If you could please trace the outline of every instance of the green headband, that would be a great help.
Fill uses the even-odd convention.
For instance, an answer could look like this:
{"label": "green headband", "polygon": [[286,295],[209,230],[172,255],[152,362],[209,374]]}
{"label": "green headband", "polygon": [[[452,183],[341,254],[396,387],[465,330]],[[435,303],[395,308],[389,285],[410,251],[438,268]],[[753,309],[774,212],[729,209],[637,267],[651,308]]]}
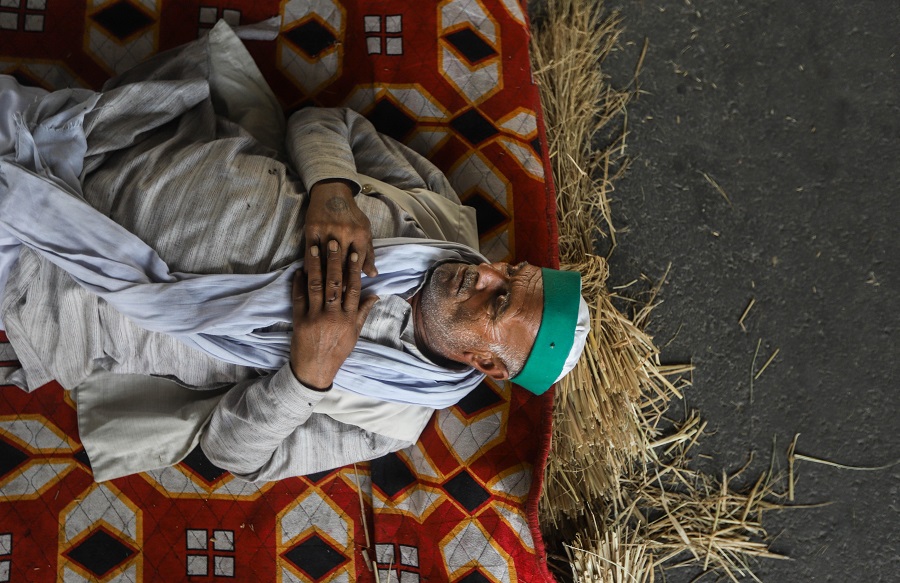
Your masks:
{"label": "green headband", "polygon": [[521,372],[511,380],[536,395],[540,395],[547,391],[561,374],[574,343],[581,296],[581,277],[578,272],[564,271],[542,268],[543,286],[543,313],[541,323],[532,349]]}

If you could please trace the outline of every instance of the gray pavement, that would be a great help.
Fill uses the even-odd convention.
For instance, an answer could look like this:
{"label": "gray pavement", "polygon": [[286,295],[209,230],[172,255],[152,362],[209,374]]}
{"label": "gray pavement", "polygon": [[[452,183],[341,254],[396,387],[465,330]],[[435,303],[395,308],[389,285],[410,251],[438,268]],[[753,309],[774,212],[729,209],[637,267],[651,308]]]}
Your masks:
{"label": "gray pavement", "polygon": [[[673,264],[650,327],[669,362],[692,359],[697,368],[686,406],[700,410],[715,433],[706,437],[700,449],[714,458],[698,462],[712,472],[737,469],[754,453],[753,471],[767,469],[774,438],[781,458],[794,435],[799,433],[798,452],[850,465],[877,466],[900,459],[900,408],[897,397],[900,248],[897,198],[900,193],[900,78],[897,73],[900,6],[895,0],[874,1],[706,0],[608,2],[625,15],[626,45],[609,66],[614,82],[624,81],[645,37],[650,42],[640,83],[645,93],[629,107],[631,170],[617,188],[613,210],[620,226],[628,227],[613,255],[612,284],[623,284],[643,273],[658,278]],[[796,503],[832,502],[829,506],[772,513],[766,521],[776,551],[790,555],[791,561],[759,560],[754,570],[764,582],[900,582],[900,465],[881,471],[852,471],[799,462]],[[777,350],[774,360],[750,387],[751,366],[758,345],[755,372]],[[690,582],[697,572],[673,571],[665,579],[671,583]],[[737,322],[751,300],[756,300],[742,327]],[[704,174],[720,185],[728,200],[713,186]]]}

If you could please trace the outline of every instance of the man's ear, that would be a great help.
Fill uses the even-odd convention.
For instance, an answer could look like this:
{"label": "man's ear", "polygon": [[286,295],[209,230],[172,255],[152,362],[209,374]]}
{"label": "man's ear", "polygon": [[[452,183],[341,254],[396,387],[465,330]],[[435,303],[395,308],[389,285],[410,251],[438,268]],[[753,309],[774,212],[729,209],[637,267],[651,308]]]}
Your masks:
{"label": "man's ear", "polygon": [[509,378],[509,374],[507,368],[500,358],[496,356],[493,352],[487,351],[483,352],[466,352],[463,356],[467,364],[495,380],[501,381]]}

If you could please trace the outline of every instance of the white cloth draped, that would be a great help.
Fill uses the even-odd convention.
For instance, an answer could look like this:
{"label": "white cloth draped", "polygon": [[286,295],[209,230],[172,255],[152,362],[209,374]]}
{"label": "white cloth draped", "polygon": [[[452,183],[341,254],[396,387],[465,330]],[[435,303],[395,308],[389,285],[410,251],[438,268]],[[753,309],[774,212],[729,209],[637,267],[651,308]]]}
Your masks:
{"label": "white cloth draped", "polygon": [[[79,178],[88,146],[81,120],[96,105],[99,94],[83,90],[66,90],[40,96],[27,93],[9,96],[19,86],[13,79],[0,77],[0,103],[11,103],[0,126],[0,262],[0,277],[8,271],[20,244],[28,246],[70,274],[79,283],[145,329],[166,333],[227,363],[276,370],[289,359],[290,333],[265,331],[270,325],[291,321],[290,291],[292,275],[302,262],[265,274],[210,274],[173,273],[155,251],[137,237],[87,204],[81,197]],[[347,391],[392,402],[442,408],[455,403],[479,383],[484,376],[473,370],[451,371],[403,352],[361,340],[338,374],[334,385]],[[363,294],[402,294],[420,285],[429,267],[442,259],[478,263],[485,259],[467,246],[439,241],[390,239],[378,241],[376,252],[377,278],[364,278]]]}

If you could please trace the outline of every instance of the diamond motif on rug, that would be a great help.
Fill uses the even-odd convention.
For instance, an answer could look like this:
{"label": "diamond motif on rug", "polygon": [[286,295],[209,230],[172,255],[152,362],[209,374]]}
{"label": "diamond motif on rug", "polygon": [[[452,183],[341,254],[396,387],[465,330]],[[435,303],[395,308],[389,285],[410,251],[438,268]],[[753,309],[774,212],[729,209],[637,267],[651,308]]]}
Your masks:
{"label": "diamond motif on rug", "polygon": [[126,0],[122,0],[98,12],[92,16],[93,20],[119,39],[123,40],[151,24],[154,20]]}
{"label": "diamond motif on rug", "polygon": [[324,577],[346,561],[346,557],[318,535],[314,535],[285,552],[283,556],[316,582],[322,581]]}
{"label": "diamond motif on rug", "polygon": [[90,462],[86,449],[82,448],[72,456],[89,470],[92,468]]}
{"label": "diamond motif on rug", "polygon": [[444,37],[450,44],[452,44],[472,65],[488,57],[496,55],[498,53],[474,31],[470,28],[466,28],[449,34]]}
{"label": "diamond motif on rug", "polygon": [[306,475],[305,478],[314,484],[317,484],[338,471],[333,469]]}
{"label": "diamond motif on rug", "polygon": [[479,191],[475,191],[468,197],[464,201],[465,204],[476,209],[476,222],[478,231],[480,236],[484,236],[501,226],[509,222],[509,216],[496,205],[486,196]]}
{"label": "diamond motif on rug", "polygon": [[67,553],[68,557],[98,577],[101,577],[122,563],[133,555],[135,551],[115,537],[111,535],[104,529],[98,529]]}
{"label": "diamond motif on rug", "polygon": [[476,570],[467,575],[461,579],[458,580],[458,583],[490,583],[491,580],[481,573],[480,571]]}
{"label": "diamond motif on rug", "polygon": [[479,112],[475,109],[470,109],[455,118],[450,122],[452,128],[474,145],[478,145],[490,138],[499,133],[492,123]]}
{"label": "diamond motif on rug", "polygon": [[29,458],[28,454],[4,440],[0,438],[0,477],[7,475],[23,463]]}
{"label": "diamond motif on rug", "polygon": [[503,401],[503,400],[491,387],[487,382],[482,382],[473,390],[455,405],[467,416],[470,417],[476,413],[486,409]]}
{"label": "diamond motif on rug", "polygon": [[474,511],[488,499],[490,495],[471,475],[468,471],[464,470],[444,484],[444,489],[458,502],[470,512]]}
{"label": "diamond motif on rug", "polygon": [[337,39],[329,30],[315,19],[311,19],[283,34],[284,37],[296,46],[311,58],[315,58],[321,53],[335,44]]}
{"label": "diamond motif on rug", "polygon": [[416,121],[388,99],[380,99],[371,111],[367,116],[379,132],[384,133],[398,140],[402,140],[416,125]]}
{"label": "diamond motif on rug", "polygon": [[400,492],[409,486],[416,482],[416,476],[412,473],[407,465],[395,454],[389,454],[379,460],[379,464],[373,464],[372,469],[372,479],[373,485],[377,486],[388,498],[393,498]]}
{"label": "diamond motif on rug", "polygon": [[216,466],[206,457],[198,445],[181,463],[188,469],[211,486],[219,479],[228,474],[227,471]]}

